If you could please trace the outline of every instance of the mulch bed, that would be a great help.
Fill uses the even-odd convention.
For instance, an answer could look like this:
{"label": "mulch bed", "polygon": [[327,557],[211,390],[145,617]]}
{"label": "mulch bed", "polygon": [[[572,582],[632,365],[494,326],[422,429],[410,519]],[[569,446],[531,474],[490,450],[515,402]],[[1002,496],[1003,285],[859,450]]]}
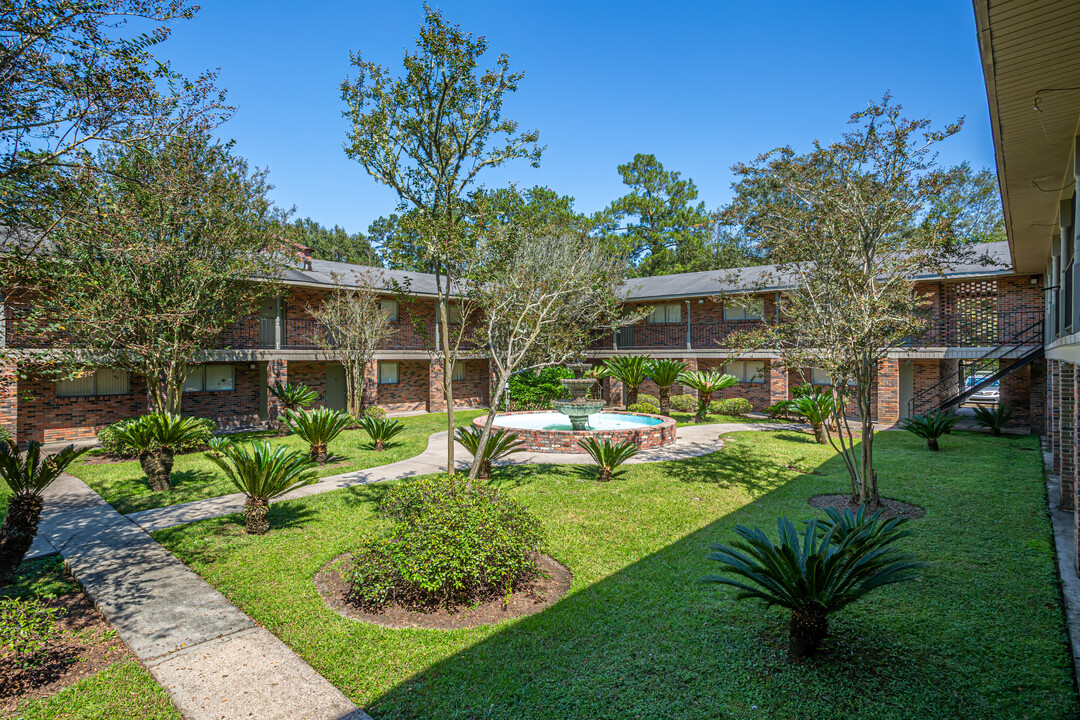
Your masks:
{"label": "mulch bed", "polygon": [[[882,497],[881,504],[883,509],[882,518],[887,519],[898,517],[914,519],[920,519],[926,515],[926,511],[923,507],[894,499]],[[859,505],[851,504],[849,494],[822,494],[811,497],[808,502],[811,507],[821,510],[831,507],[841,511],[848,509],[855,513]],[[867,513],[871,514],[878,509],[867,508]]]}
{"label": "mulch bed", "polygon": [[0,716],[7,716],[25,701],[52,695],[64,688],[113,664],[130,657],[131,653],[84,594],[80,592],[61,596],[46,603],[50,607],[58,608],[62,611],[57,619],[58,632],[49,647],[43,665],[25,670],[18,665],[13,657],[0,657]]}
{"label": "mulch bed", "polygon": [[347,598],[348,588],[341,575],[347,570],[350,558],[347,552],[330,561],[315,575],[314,584],[328,607],[343,617],[395,629],[427,629],[450,630],[471,628],[523,617],[537,613],[551,606],[568,592],[572,582],[572,574],[568,569],[546,555],[541,555],[539,561],[541,575],[527,586],[511,594],[504,606],[504,598],[500,597],[450,612],[443,608],[429,612],[423,612],[392,606],[379,613],[365,611]]}

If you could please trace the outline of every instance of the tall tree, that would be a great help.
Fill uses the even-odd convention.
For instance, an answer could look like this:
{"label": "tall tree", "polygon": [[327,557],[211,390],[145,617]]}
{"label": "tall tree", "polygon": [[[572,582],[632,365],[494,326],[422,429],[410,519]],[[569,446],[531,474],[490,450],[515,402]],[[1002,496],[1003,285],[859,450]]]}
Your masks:
{"label": "tall tree", "polygon": [[371,289],[372,281],[360,274],[349,286],[339,285],[333,294],[318,307],[308,308],[309,314],[322,326],[315,339],[317,345],[343,365],[345,372],[347,413],[359,419],[364,408],[364,391],[366,383],[366,368],[380,346],[392,333],[387,315],[382,311],[378,298]]}
{"label": "tall tree", "polygon": [[[477,447],[485,448],[506,383],[512,375],[523,369],[562,363],[583,355],[596,328],[612,328],[626,320],[620,309],[621,301],[618,291],[626,276],[626,260],[611,252],[610,246],[601,238],[557,232],[535,235],[531,233],[508,232],[503,228],[497,230],[482,244],[481,255],[486,259],[476,267],[480,271],[469,278],[468,287],[481,316],[477,338],[486,348],[496,376],[495,389],[490,400],[490,410]],[[469,477],[475,480],[481,464],[474,460]]]}
{"label": "tall tree", "polygon": [[[735,196],[721,218],[756,239],[777,267],[748,289],[767,286],[795,286],[780,305],[779,323],[766,325],[750,342],[777,350],[788,368],[819,367],[829,374],[837,433],[830,436],[849,473],[852,502],[875,505],[880,501],[873,457],[873,390],[880,366],[890,352],[924,329],[926,314],[925,301],[913,291],[915,275],[942,272],[950,263],[975,259],[970,245],[961,244],[955,231],[953,215],[938,208],[938,197],[956,183],[958,172],[936,166],[936,145],[960,130],[962,121],[934,130],[927,119],[908,119],[887,93],[882,101],[850,116],[851,129],[833,144],[816,143],[803,155],[786,146],[766,153],[750,164],[735,164]],[[860,416],[861,442],[855,442],[844,410],[852,400]]]}
{"label": "tall tree", "polygon": [[[150,138],[168,135],[197,121],[215,124],[228,112],[222,94],[214,90],[212,73],[187,81],[152,54],[170,34],[172,21],[191,18],[198,8],[176,0],[0,0],[0,143],[0,225],[20,228],[23,239],[40,242],[61,213],[58,175],[96,168],[93,149],[103,143],[138,144]],[[138,29],[125,27],[130,20]],[[26,250],[26,243],[14,250]]]}
{"label": "tall tree", "polygon": [[185,381],[201,350],[217,345],[221,332],[239,317],[253,313],[260,301],[278,291],[274,281],[287,258],[274,230],[285,218],[270,203],[265,171],[250,170],[245,160],[232,154],[229,145],[213,141],[207,132],[191,128],[173,137],[147,141],[146,146],[106,145],[95,160],[107,173],[76,173],[68,190],[75,199],[71,211],[50,236],[50,251],[35,263],[37,293],[28,321],[62,348],[70,349],[71,363],[84,363],[87,355],[96,363],[146,378],[155,411],[177,413]]}
{"label": "tall tree", "polygon": [[626,226],[624,237],[629,245],[637,275],[642,276],[713,269],[708,263],[707,247],[712,237],[714,222],[703,202],[697,202],[698,192],[694,182],[677,171],[667,171],[654,155],[638,153],[629,163],[617,166],[623,181],[631,190],[628,194],[614,201],[608,209],[608,216],[613,223]]}
{"label": "tall tree", "polygon": [[[431,359],[443,365],[443,393],[447,407],[449,433],[454,431],[452,369],[468,321],[452,326],[449,319],[454,280],[470,262],[471,249],[461,228],[466,193],[481,171],[521,158],[537,166],[542,152],[536,131],[519,132],[518,122],[501,117],[506,95],[516,91],[523,74],[510,72],[508,56],[500,53],[493,68],[480,70],[479,61],[488,49],[487,39],[462,32],[459,26],[448,24],[442,14],[426,5],[415,52],[405,52],[403,75],[395,79],[387,68],[363,59],[358,52],[350,56],[357,75],[342,82],[342,96],[348,107],[344,114],[352,123],[345,152],[360,163],[370,175],[397,191],[404,211],[413,208],[420,212],[414,227],[421,240],[419,259],[433,266],[438,304],[438,342]],[[454,443],[448,443],[448,471],[454,470]]]}
{"label": "tall tree", "polygon": [[329,261],[379,267],[382,263],[370,242],[362,233],[349,234],[341,227],[336,225],[329,229],[310,218],[293,220],[290,228],[298,242],[312,249],[314,257]]}
{"label": "tall tree", "polygon": [[975,172],[966,161],[953,169],[954,181],[937,199],[934,216],[949,215],[952,219],[954,230],[962,241],[974,244],[1007,240],[1002,204],[996,173],[987,167]]}

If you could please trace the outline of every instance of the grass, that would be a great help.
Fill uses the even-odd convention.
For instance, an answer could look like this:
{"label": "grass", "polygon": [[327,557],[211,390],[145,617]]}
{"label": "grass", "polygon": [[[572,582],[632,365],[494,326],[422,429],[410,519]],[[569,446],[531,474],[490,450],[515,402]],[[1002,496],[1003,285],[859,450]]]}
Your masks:
{"label": "grass", "polygon": [[[205,457],[201,451],[177,456],[172,474],[173,487],[168,492],[152,493],[137,460],[109,463],[77,461],[68,471],[85,482],[122,514],[183,503],[238,492],[222,471]],[[431,434],[446,429],[447,416],[444,412],[399,418],[407,429],[382,451],[376,453],[366,433],[361,430],[349,430],[342,433],[329,445],[329,463],[317,469],[320,476],[334,475],[388,464],[412,457],[424,451]],[[306,452],[309,446],[294,435],[278,438],[272,430],[238,434],[233,437],[239,441],[264,438]],[[455,411],[456,425],[464,425],[485,411]]]}
{"label": "grass", "polygon": [[[131,659],[118,662],[76,682],[53,695],[29,701],[19,707],[13,716],[24,720],[181,720],[181,716],[171,703],[166,693],[136,661]],[[79,586],[64,570],[63,560],[54,556],[23,563],[13,583],[0,589],[0,596],[45,599],[79,591]]]}
{"label": "grass", "polygon": [[847,478],[832,450],[797,432],[731,434],[722,452],[679,462],[633,465],[615,482],[598,484],[586,468],[529,466],[498,468],[493,482],[537,513],[549,531],[549,553],[573,570],[571,594],[541,614],[491,627],[449,632],[387,629],[344,619],[326,608],[311,583],[321,565],[351,548],[380,521],[372,512],[386,485],[362,486],[273,506],[279,520],[295,520],[263,537],[244,536],[235,516],[157,532],[156,537],[376,718],[807,718],[1075,718],[1078,706],[1055,568],[1038,439],[953,433],[937,454],[909,433],[888,432],[877,435],[879,479],[885,494],[925,506],[928,516],[914,523],[907,548],[929,564],[920,581],[884,589],[833,617],[831,634],[818,658],[799,666],[785,661],[786,613],[735,600],[734,591],[696,582],[714,569],[704,558],[710,542],[730,540],[735,523],[763,526],[774,534],[777,515],[806,519],[815,513],[805,501],[816,493],[845,491]]}
{"label": "grass", "polygon": [[[776,422],[768,418],[711,414],[707,416],[703,424],[723,423],[727,424],[732,423],[751,423]],[[677,420],[677,426],[692,426],[698,424],[693,421],[695,413],[691,413],[672,412],[671,417]]]}
{"label": "grass", "polygon": [[182,717],[169,700],[166,693],[135,660],[126,660],[110,666],[73,684],[50,697],[32,701],[20,708],[16,716],[21,720],[163,720],[182,720]]}

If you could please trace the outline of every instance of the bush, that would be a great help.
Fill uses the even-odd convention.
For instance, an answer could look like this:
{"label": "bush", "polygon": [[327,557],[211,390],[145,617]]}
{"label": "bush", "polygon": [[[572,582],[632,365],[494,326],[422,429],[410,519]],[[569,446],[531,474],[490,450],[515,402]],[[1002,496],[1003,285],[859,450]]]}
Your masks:
{"label": "bush", "polygon": [[19,599],[10,597],[0,599],[0,647],[6,647],[9,654],[14,655],[17,663],[24,669],[39,666],[46,656],[48,644],[56,634],[56,623],[57,609],[46,607],[43,602],[33,599]]}
{"label": "bush", "polygon": [[465,428],[456,428],[455,433],[455,438],[474,458],[474,463],[479,463],[477,479],[489,479],[491,475],[492,463],[512,454],[524,451],[524,443],[517,434],[505,429],[497,428],[492,428],[487,439],[483,452],[480,452],[480,441],[483,431],[477,427],[472,426]]}
{"label": "bush", "polygon": [[744,398],[731,398],[713,401],[709,404],[709,410],[710,414],[715,414],[731,416],[741,416],[747,414],[753,410],[752,404]]}
{"label": "bush", "polygon": [[391,603],[412,608],[452,607],[507,594],[538,575],[537,556],[545,541],[543,525],[522,506],[488,486],[468,487],[466,476],[437,475],[390,488],[379,507],[394,522],[388,534],[370,540],[352,553],[352,565],[346,576],[351,599],[368,609],[380,609]]}
{"label": "bush", "polygon": [[782,400],[768,407],[765,411],[769,418],[776,419],[789,419],[793,416],[792,400]]}
{"label": "bush", "polygon": [[652,395],[643,393],[639,393],[637,399],[637,404],[649,404],[659,408],[659,401],[657,397]]}
{"label": "bush", "polygon": [[631,412],[651,414],[659,414],[659,408],[650,402],[640,401],[629,406],[627,410]]}
{"label": "bush", "polygon": [[6,427],[0,426],[0,443],[11,443],[13,439],[10,433]]}
{"label": "bush", "polygon": [[935,409],[924,415],[915,415],[901,420],[900,427],[927,441],[927,446],[930,451],[939,451],[938,439],[943,435],[949,433],[954,425],[958,422],[959,417],[950,410],[946,411]]}
{"label": "bush", "polygon": [[973,409],[976,424],[989,429],[993,435],[1000,435],[1002,430],[1007,424],[1012,417],[1013,413],[1012,409],[1003,403],[993,407],[988,407],[980,406]]}
{"label": "bush", "polygon": [[568,392],[564,386],[557,381],[561,378],[569,378],[573,376],[571,371],[562,367],[546,367],[538,372],[530,369],[510,376],[507,400],[510,411],[550,409],[551,400],[568,396]]}
{"label": "bush", "polygon": [[602,482],[610,480],[615,476],[615,472],[621,465],[639,452],[638,447],[633,442],[628,440],[620,443],[615,443],[609,440],[599,441],[595,438],[589,437],[577,443],[592,457],[598,467],[598,480]]}
{"label": "bush", "polygon": [[[139,453],[138,449],[126,443],[118,437],[116,430],[126,427],[128,424],[139,421],[142,417],[135,417],[106,426],[98,433],[97,438],[102,450],[102,454],[117,458],[129,458],[136,457]],[[198,430],[191,438],[177,445],[172,451],[177,454],[202,450],[208,446],[210,438],[217,429],[217,422],[207,418],[193,418],[194,423],[198,424]]]}
{"label": "bush", "polygon": [[383,408],[376,405],[372,405],[367,407],[362,411],[360,419],[368,418],[379,419],[384,419],[387,415],[387,411]]}
{"label": "bush", "polygon": [[677,412],[686,413],[695,412],[697,407],[697,400],[693,395],[686,394],[671,396],[670,401],[672,410]]}
{"label": "bush", "polygon": [[215,443],[214,453],[209,453],[205,456],[221,469],[240,492],[246,495],[244,510],[245,528],[247,533],[261,535],[269,531],[269,502],[294,489],[317,482],[317,474],[311,470],[312,461],[300,451],[288,449],[285,445],[276,445],[267,440],[250,443],[249,449],[237,443]]}

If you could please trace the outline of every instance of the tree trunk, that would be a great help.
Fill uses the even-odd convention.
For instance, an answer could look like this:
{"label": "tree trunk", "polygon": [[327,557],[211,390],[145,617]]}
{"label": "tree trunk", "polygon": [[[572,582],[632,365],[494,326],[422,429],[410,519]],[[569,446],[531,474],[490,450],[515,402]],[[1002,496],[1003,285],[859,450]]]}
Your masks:
{"label": "tree trunk", "polygon": [[609,481],[612,476],[612,472],[611,468],[601,465],[598,472],[598,481],[602,482]]}
{"label": "tree trunk", "polygon": [[814,613],[805,614],[798,611],[792,611],[789,627],[789,659],[810,657],[817,649],[828,631],[827,615]]}
{"label": "tree trunk", "polygon": [[476,477],[483,480],[491,479],[492,463],[490,459],[484,459],[480,461]]}
{"label": "tree trunk", "polygon": [[43,505],[43,497],[37,494],[17,494],[10,498],[7,514],[0,530],[0,586],[10,583],[16,571],[32,544],[37,533],[39,520]]}
{"label": "tree trunk", "polygon": [[931,451],[939,451],[939,446],[937,438],[928,438],[927,441],[928,449]]}
{"label": "tree trunk", "polygon": [[384,450],[384,439],[376,439],[374,442],[374,449],[376,452],[380,452]]}
{"label": "tree trunk", "polygon": [[[504,391],[504,386],[503,377],[501,374],[497,376],[497,381],[495,393],[491,400],[488,416],[479,439],[478,449],[485,447],[490,437],[493,424],[497,411],[496,409]],[[467,489],[472,489],[471,480],[480,478],[481,469],[474,456],[474,460],[469,473],[469,480],[467,483]],[[453,432],[450,437],[453,438]]]}
{"label": "tree trunk", "polygon": [[626,408],[638,402],[639,388],[636,386],[631,387],[627,384],[626,389]]}
{"label": "tree trunk", "polygon": [[277,417],[277,437],[284,437],[290,435],[291,431],[287,423],[287,416],[283,413]]}
{"label": "tree trunk", "polygon": [[658,394],[659,406],[660,414],[667,417],[670,417],[670,386],[659,387]]}
{"label": "tree trunk", "polygon": [[268,517],[269,509],[269,501],[264,498],[258,498],[249,496],[245,502],[244,511],[245,529],[248,534],[262,535],[267,533],[269,529],[269,521]]}
{"label": "tree trunk", "polygon": [[327,457],[327,444],[312,444],[309,448],[309,456],[311,460],[321,464],[325,464]]}
{"label": "tree trunk", "polygon": [[822,444],[828,444],[828,437],[824,423],[825,422],[813,422],[812,426],[815,437],[817,443]]}
{"label": "tree trunk", "polygon": [[705,421],[709,405],[711,402],[711,392],[699,392],[698,408],[694,418],[694,423],[701,423]]}
{"label": "tree trunk", "polygon": [[159,448],[152,451],[145,451],[139,454],[140,465],[147,477],[149,485],[152,491],[157,492],[168,491],[171,486],[170,478],[175,456],[171,450],[164,448]]}

